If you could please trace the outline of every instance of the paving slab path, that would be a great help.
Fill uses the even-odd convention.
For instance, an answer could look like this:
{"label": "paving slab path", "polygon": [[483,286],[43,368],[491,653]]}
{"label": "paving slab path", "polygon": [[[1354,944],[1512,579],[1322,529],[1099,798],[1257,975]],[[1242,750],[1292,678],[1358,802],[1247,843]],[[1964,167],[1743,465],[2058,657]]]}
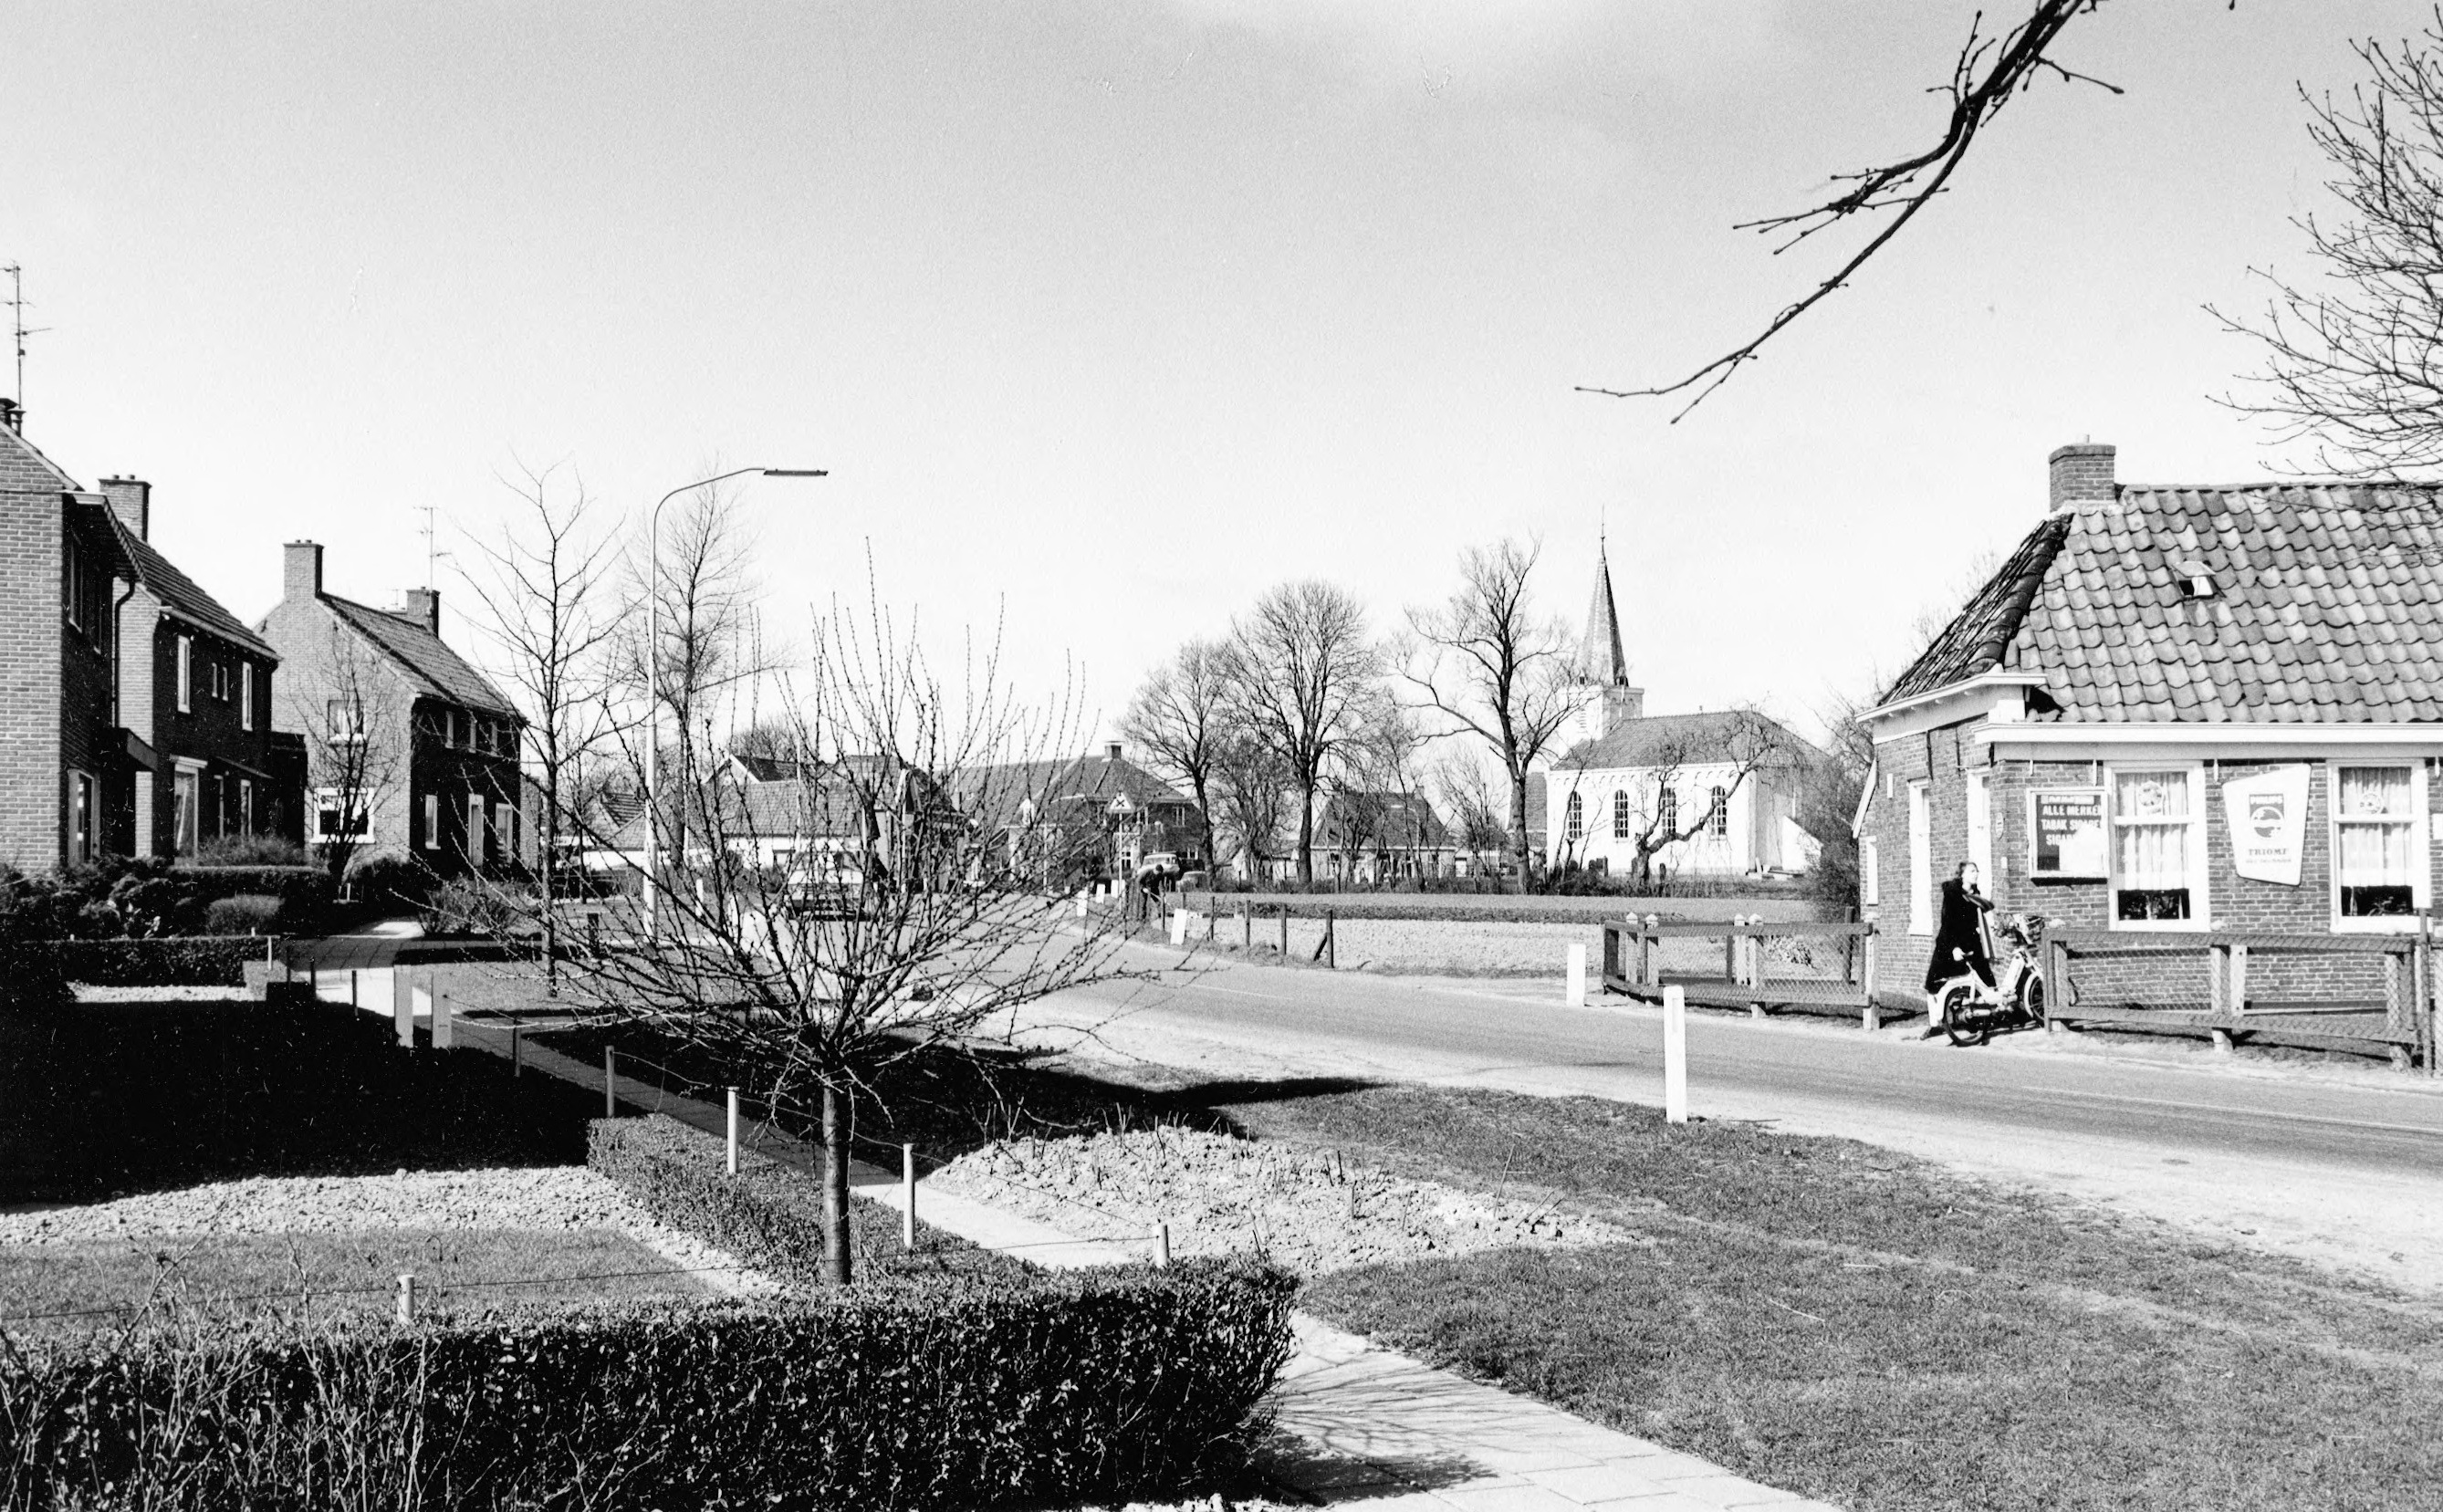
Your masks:
{"label": "paving slab path", "polygon": [[[1717,1466],[1434,1367],[1300,1313],[1292,1318],[1296,1347],[1272,1400],[1280,1432],[1258,1457],[1259,1469],[1274,1483],[1316,1503],[1377,1512],[1408,1507],[1424,1512],[1561,1512],[1577,1507],[1610,1507],[1622,1512],[1726,1512],[1746,1507],[1780,1512],[1838,1512],[1828,1504],[1742,1479]],[[924,1221],[985,1247],[1011,1250],[1054,1268],[1145,1260],[1148,1245],[1075,1239],[1048,1225],[964,1197],[928,1189],[919,1182],[915,1201]],[[859,1194],[896,1208],[906,1201],[899,1183],[858,1184]]]}

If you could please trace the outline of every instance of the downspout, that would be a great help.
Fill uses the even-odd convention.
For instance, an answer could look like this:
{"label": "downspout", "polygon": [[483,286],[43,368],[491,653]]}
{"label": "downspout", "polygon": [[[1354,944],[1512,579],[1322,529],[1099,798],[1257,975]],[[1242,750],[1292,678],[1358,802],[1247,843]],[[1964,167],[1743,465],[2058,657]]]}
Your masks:
{"label": "downspout", "polygon": [[121,707],[121,649],[120,616],[126,603],[131,600],[137,584],[129,581],[123,593],[119,598],[112,608],[110,656],[112,676],[111,694],[111,712],[114,727],[124,728]]}

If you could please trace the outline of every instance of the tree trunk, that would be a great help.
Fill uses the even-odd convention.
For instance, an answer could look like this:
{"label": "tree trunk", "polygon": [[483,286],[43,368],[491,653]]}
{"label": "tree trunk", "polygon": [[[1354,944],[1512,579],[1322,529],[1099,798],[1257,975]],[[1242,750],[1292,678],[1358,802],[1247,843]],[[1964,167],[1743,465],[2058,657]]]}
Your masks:
{"label": "tree trunk", "polygon": [[1302,801],[1297,850],[1297,876],[1301,886],[1311,887],[1313,883],[1313,807],[1314,786],[1308,785],[1301,788]]}
{"label": "tree trunk", "polygon": [[1527,778],[1520,773],[1512,776],[1512,821],[1513,852],[1516,867],[1515,893],[1523,896],[1529,893],[1529,872],[1531,845],[1527,828]]}
{"label": "tree trunk", "polygon": [[[544,783],[544,813],[541,836],[535,837],[539,845],[538,868],[543,926],[543,946],[546,963],[547,998],[560,996],[560,921],[558,917],[554,857],[559,804],[556,761],[551,768],[554,775]],[[535,826],[526,826],[530,837]]]}
{"label": "tree trunk", "polygon": [[838,1089],[826,1085],[822,1096],[822,1130],[824,1149],[823,1206],[824,1240],[823,1272],[827,1283],[845,1287],[851,1281],[848,1174],[850,1156],[850,1113]]}

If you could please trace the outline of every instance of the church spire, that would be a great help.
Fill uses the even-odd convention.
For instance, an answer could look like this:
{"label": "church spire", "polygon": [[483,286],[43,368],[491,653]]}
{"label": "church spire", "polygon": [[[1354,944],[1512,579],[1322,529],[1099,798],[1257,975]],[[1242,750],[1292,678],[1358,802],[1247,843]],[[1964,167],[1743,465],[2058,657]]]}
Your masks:
{"label": "church spire", "polygon": [[1580,647],[1579,674],[1581,682],[1605,687],[1627,687],[1628,673],[1608,570],[1604,534],[1599,527],[1597,575],[1586,632]]}

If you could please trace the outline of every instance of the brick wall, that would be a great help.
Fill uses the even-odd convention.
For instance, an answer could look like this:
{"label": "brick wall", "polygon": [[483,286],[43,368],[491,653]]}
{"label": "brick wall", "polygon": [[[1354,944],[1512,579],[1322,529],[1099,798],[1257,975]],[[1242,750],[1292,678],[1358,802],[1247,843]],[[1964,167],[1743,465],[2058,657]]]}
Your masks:
{"label": "brick wall", "polygon": [[0,441],[0,862],[39,873],[56,866],[62,854],[63,772],[61,754],[62,634],[61,555],[65,508],[58,479],[10,445]]}
{"label": "brick wall", "polygon": [[76,591],[79,600],[73,623],[66,610],[69,586],[61,579],[62,609],[56,627],[60,678],[56,715],[59,727],[60,798],[64,816],[63,847],[65,843],[66,773],[73,768],[93,780],[97,810],[91,842],[96,856],[108,847],[114,814],[133,793],[125,773],[126,763],[114,738],[109,608],[117,585],[109,571],[115,553],[101,505],[67,504],[63,508],[62,540],[74,543],[80,576],[86,580]]}
{"label": "brick wall", "polygon": [[[1967,772],[1984,758],[1975,740],[1980,720],[1878,744],[1878,769],[1862,833],[1879,847],[1881,901],[1863,910],[1879,927],[1880,996],[1892,1005],[1919,1005],[1932,939],[1909,934],[1908,783],[1926,778],[1931,795],[1932,878],[1938,886],[1968,854]],[[2242,877],[2234,870],[2222,785],[2292,762],[2206,762],[2197,784],[2207,851],[2206,909],[2213,931],[2332,934],[2331,777],[2322,752],[2309,749],[2302,761],[2310,767],[2301,880],[2297,887]],[[2107,929],[2112,912],[2107,881],[2029,877],[2029,793],[2040,788],[2103,786],[2103,765],[2094,762],[2004,761],[1990,768],[1993,866],[1985,883],[1999,911],[2039,913],[2074,930]],[[2207,1003],[2208,984],[2203,950],[2177,949],[2182,931],[2132,931],[2128,939],[2176,950],[2161,961],[2088,962],[2074,974],[2089,1005],[2117,1001]],[[2381,996],[2380,958],[2267,954],[2250,960],[2250,996],[2266,1000]],[[2430,867],[2443,859],[2443,835],[2429,849]],[[2430,782],[2430,805],[2443,789],[2443,782]]]}
{"label": "brick wall", "polygon": [[[282,680],[259,652],[226,640],[188,622],[155,612],[149,630],[122,638],[122,657],[134,658],[143,647],[145,669],[123,669],[122,677],[142,676],[149,685],[153,730],[147,737],[162,759],[162,769],[154,775],[151,834],[156,855],[175,854],[174,756],[211,763],[198,781],[199,842],[236,833],[241,820],[240,780],[249,781],[255,788],[255,828],[260,832],[273,831],[273,805],[295,801],[265,781],[231,769],[232,762],[261,774],[276,772],[267,710],[277,706]],[[191,696],[187,710],[179,709],[177,694],[177,646],[182,637],[191,640]],[[244,699],[234,678],[240,667],[249,667],[256,679],[255,729],[243,726]],[[211,669],[216,663],[230,670],[225,692],[216,692]]]}

